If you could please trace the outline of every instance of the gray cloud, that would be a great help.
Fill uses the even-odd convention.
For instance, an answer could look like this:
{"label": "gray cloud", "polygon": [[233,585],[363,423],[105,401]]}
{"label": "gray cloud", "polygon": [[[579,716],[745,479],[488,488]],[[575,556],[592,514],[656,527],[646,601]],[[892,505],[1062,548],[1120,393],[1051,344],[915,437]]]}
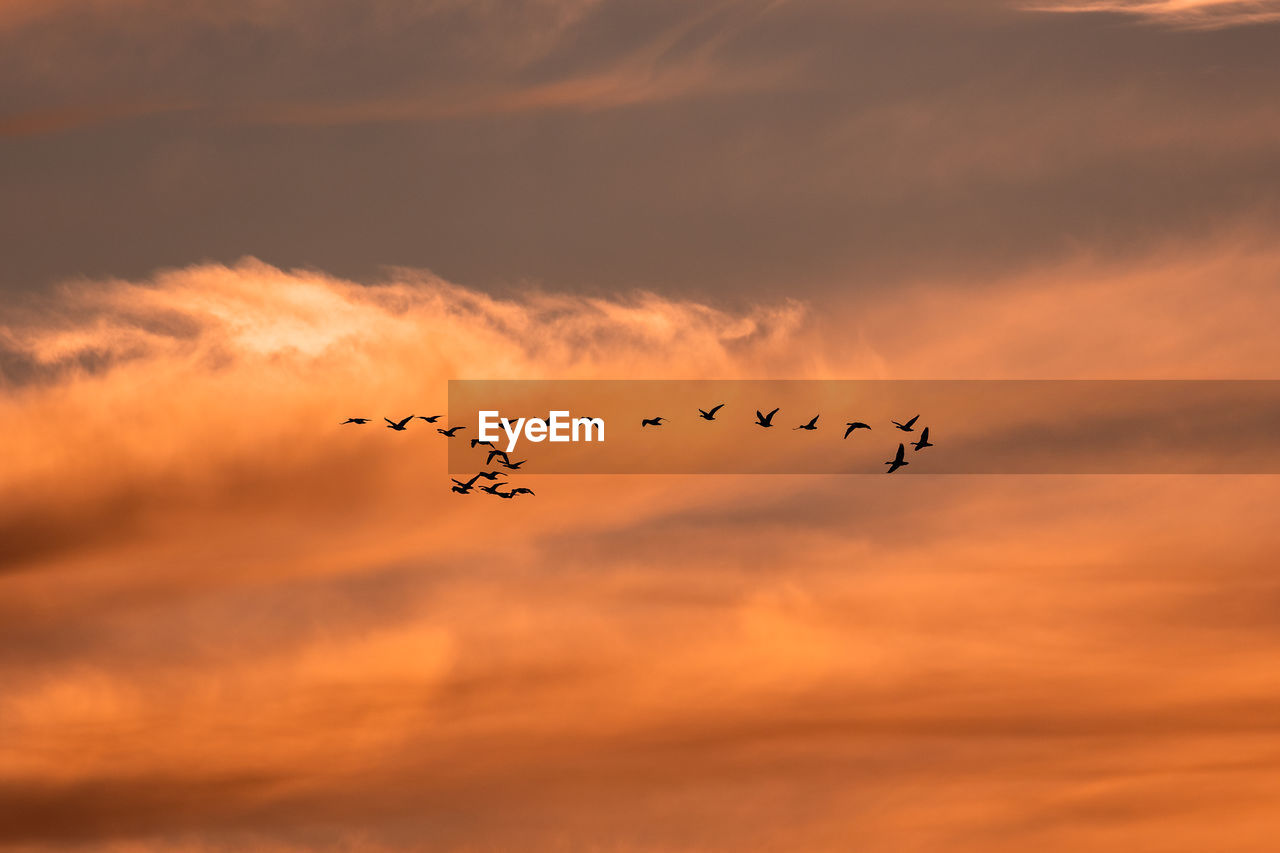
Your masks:
{"label": "gray cloud", "polygon": [[815,296],[961,274],[970,282],[1082,254],[1118,258],[1226,228],[1275,229],[1278,199],[1271,97],[1277,73],[1269,30],[1253,26],[1200,33],[1124,26],[1093,16],[1035,14],[1003,4],[937,4],[908,13],[889,4],[733,3],[694,13],[685,3],[517,4],[497,11],[469,4],[351,6],[337,1],[320,4],[262,3],[116,14],[68,5],[0,34],[10,128],[25,135],[9,138],[0,224],[13,242],[2,287],[25,290],[76,273],[140,277],[161,266],[254,255],[279,264],[313,266],[367,281],[386,263],[431,268],[450,279],[501,291],[536,280],[583,293],[637,287],[720,300],[786,287]]}

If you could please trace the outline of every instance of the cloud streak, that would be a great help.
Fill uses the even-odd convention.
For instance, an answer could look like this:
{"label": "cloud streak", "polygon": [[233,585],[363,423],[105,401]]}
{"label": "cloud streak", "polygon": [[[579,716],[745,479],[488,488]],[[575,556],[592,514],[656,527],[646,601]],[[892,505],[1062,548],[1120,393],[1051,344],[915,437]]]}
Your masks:
{"label": "cloud streak", "polygon": [[1280,20],[1280,4],[1272,0],[1097,0],[1087,2],[1058,2],[1027,7],[1034,11],[1068,13],[1100,13],[1119,14],[1139,18],[1150,22],[1183,29],[1206,30],[1273,23]]}

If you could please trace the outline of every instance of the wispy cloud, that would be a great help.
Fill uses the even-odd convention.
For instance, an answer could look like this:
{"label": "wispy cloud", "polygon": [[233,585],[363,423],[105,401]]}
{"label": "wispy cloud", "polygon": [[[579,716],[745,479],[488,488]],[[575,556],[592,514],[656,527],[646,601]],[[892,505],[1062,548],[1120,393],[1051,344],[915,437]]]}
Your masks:
{"label": "wispy cloud", "polygon": [[1070,13],[1113,13],[1141,18],[1152,22],[1185,29],[1213,29],[1269,23],[1280,21],[1280,3],[1275,0],[1087,0],[1080,2],[1065,1],[1032,5],[1027,7],[1035,11]]}
{"label": "wispy cloud", "polygon": [[[322,14],[318,23],[304,4],[257,1],[229,4],[196,4],[179,9],[149,0],[58,0],[47,5],[20,3],[0,6],[0,33],[16,44],[10,61],[15,73],[56,91],[56,101],[0,117],[0,137],[51,133],[173,109],[172,101],[207,121],[254,124],[329,125],[429,121],[547,111],[602,110],[719,94],[774,90],[790,81],[793,69],[784,60],[728,62],[718,50],[767,12],[770,4],[752,0],[736,0],[692,11],[667,9],[634,33],[609,31],[613,49],[605,57],[582,45],[587,36],[580,31],[603,5],[595,0],[531,0],[497,11],[456,2],[435,3],[410,11],[390,3],[375,3],[361,22],[365,39],[386,39],[398,29],[430,27],[435,40],[421,48],[442,57],[392,87],[356,84],[339,93],[309,93],[305,81],[274,94],[265,86],[229,101],[216,86],[189,87],[170,98],[149,98],[159,104],[66,103],[67,91],[93,92],[100,83],[87,63],[69,61],[52,67],[38,51],[26,49],[21,35],[28,30],[56,34],[60,40],[82,38],[93,51],[98,37],[136,44],[138,51],[172,59],[170,40],[203,35],[221,40],[228,29],[239,27],[288,41],[285,50],[325,52],[331,28],[347,26]],[[146,77],[132,84],[165,91],[166,81]],[[452,39],[435,34],[453,28]]]}

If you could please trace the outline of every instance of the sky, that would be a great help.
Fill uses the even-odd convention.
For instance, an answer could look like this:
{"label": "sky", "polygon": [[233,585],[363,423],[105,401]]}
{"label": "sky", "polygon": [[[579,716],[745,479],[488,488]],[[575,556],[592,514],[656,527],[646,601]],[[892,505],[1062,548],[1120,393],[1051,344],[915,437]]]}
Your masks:
{"label": "sky", "polygon": [[[445,440],[421,421],[404,433],[338,424],[347,417],[446,413],[448,379],[1275,379],[1280,357],[1280,118],[1280,2],[1248,2],[609,2],[0,0],[0,844],[0,850],[135,853],[482,851],[1262,851],[1274,848],[1280,776],[1275,476],[619,476],[521,475],[537,496],[505,501],[449,492]],[[1275,425],[1240,423],[1255,438]]]}

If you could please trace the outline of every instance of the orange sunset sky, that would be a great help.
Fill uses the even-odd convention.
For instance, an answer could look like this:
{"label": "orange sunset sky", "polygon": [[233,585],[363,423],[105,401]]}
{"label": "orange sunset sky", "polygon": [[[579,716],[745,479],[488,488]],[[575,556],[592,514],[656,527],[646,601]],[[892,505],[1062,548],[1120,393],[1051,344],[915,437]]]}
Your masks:
{"label": "orange sunset sky", "polygon": [[[0,851],[146,853],[482,851],[1274,852],[1280,843],[1280,476],[596,476],[520,474],[537,495],[510,501],[449,492],[445,439],[420,420],[402,434],[381,428],[381,417],[445,412],[448,379],[1280,379],[1280,3],[1275,0],[727,0],[189,0],[0,0]],[[857,412],[830,411],[826,437]]]}

